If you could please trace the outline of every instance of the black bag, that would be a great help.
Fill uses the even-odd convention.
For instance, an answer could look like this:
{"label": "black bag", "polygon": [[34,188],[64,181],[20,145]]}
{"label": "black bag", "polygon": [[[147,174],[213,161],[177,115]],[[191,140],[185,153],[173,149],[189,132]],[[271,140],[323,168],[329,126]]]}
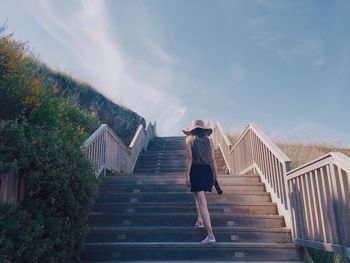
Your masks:
{"label": "black bag", "polygon": [[219,195],[223,194],[223,192],[217,180],[217,178],[214,170],[212,166],[211,167],[213,175],[214,179],[213,177],[213,184],[216,190]]}
{"label": "black bag", "polygon": [[223,192],[217,180],[215,179],[214,178],[214,183],[213,184],[216,190],[219,195],[223,194]]}

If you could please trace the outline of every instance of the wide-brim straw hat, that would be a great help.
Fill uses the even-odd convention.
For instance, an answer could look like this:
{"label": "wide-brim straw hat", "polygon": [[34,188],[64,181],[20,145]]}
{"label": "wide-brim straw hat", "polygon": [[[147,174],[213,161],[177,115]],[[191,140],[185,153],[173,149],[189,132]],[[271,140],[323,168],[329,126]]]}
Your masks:
{"label": "wide-brim straw hat", "polygon": [[186,135],[191,135],[193,131],[193,130],[197,129],[201,129],[205,131],[207,131],[206,132],[208,136],[212,133],[212,129],[204,126],[204,122],[201,120],[193,120],[192,122],[192,126],[188,128],[182,129],[183,133]]}

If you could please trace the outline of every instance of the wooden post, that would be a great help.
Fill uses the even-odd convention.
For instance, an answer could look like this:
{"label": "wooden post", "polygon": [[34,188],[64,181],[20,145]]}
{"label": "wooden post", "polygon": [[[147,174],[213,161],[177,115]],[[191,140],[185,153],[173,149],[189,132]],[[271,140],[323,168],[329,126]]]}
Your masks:
{"label": "wooden post", "polygon": [[19,187],[19,175],[17,174],[1,173],[1,183],[0,198],[0,202],[13,203],[13,204],[17,203],[18,199]]}

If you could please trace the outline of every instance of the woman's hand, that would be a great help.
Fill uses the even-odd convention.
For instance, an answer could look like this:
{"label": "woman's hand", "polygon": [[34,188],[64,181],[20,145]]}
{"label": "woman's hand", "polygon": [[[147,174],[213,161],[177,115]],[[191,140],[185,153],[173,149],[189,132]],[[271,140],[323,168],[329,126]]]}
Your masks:
{"label": "woman's hand", "polygon": [[187,187],[191,187],[190,179],[191,178],[187,175],[185,179],[185,183]]}

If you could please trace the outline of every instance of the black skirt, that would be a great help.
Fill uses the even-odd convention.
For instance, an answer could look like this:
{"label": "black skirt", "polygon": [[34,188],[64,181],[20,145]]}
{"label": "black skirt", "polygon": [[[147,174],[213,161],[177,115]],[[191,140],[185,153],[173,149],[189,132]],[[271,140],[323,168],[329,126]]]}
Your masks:
{"label": "black skirt", "polygon": [[213,172],[211,166],[208,164],[203,165],[199,164],[192,164],[190,172],[191,192],[195,192],[202,191],[210,192],[212,191],[213,181]]}

